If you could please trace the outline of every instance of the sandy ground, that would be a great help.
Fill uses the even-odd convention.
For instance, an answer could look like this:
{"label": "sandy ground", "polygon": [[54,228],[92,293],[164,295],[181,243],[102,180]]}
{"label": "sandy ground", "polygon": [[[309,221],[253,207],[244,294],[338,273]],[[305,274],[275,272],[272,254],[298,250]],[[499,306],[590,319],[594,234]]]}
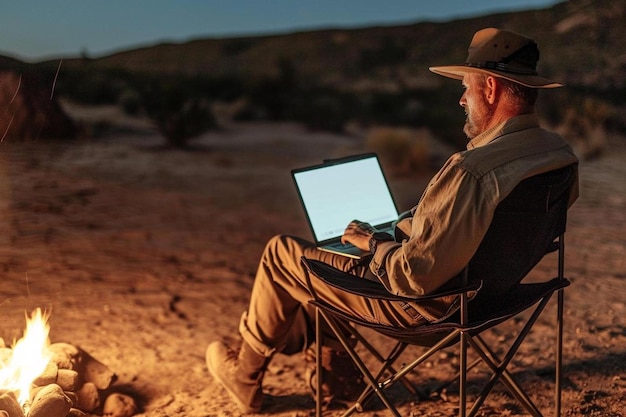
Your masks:
{"label": "sandy ground", "polygon": [[[96,140],[61,143],[0,144],[0,334],[7,342],[22,335],[25,313],[39,307],[50,310],[51,341],[75,343],[114,370],[120,378],[113,389],[131,394],[141,406],[139,416],[239,416],[227,395],[207,373],[203,357],[207,343],[216,339],[237,340],[237,320],[246,306],[258,259],[267,238],[281,232],[310,236],[288,173],[292,168],[363,150],[361,138],[307,132],[295,125],[240,125],[202,137],[193,151],[163,150],[161,138],[149,132],[142,135],[121,134]],[[626,307],[624,303],[626,236],[626,147],[616,146],[602,158],[581,164],[582,196],[571,211],[567,241],[567,274],[574,283],[567,291],[565,354],[566,380],[563,397],[564,415],[623,416],[626,411]],[[301,355],[275,357],[266,376],[267,414],[290,417],[311,415],[314,405],[303,380],[304,367]],[[553,305],[548,316],[542,319],[514,362],[515,372],[541,406],[551,406],[553,389],[550,382]],[[392,389],[392,396],[400,402],[402,415],[455,416],[456,388],[452,387],[445,398],[418,403],[400,387]],[[441,355],[432,360],[426,370],[410,375],[415,382],[428,388],[447,377],[455,361],[452,356]],[[401,209],[407,209],[418,199],[426,177],[392,179],[392,187]],[[523,415],[513,399],[499,386],[484,406],[481,416]],[[512,323],[495,331],[492,339],[505,343],[520,324]],[[548,278],[551,273],[542,262],[531,278]],[[385,415],[376,404],[365,416]],[[471,378],[480,380],[485,375],[477,372]],[[373,336],[375,344],[384,341]]]}

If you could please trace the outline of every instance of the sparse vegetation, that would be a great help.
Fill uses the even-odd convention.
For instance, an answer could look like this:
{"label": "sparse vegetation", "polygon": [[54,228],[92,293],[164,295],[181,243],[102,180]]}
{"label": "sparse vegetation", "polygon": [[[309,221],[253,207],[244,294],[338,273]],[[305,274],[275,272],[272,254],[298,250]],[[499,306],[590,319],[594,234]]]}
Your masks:
{"label": "sparse vegetation", "polygon": [[[313,129],[342,131],[347,124],[425,127],[437,138],[458,148],[465,146],[465,139],[460,130],[464,113],[455,105],[461,93],[459,84],[428,73],[429,65],[464,62],[468,40],[477,27],[500,26],[530,34],[538,41],[543,55],[539,63],[540,73],[566,83],[566,88],[546,93],[541,113],[552,127],[572,123],[571,129],[583,142],[607,128],[626,133],[626,121],[615,108],[624,105],[625,66],[617,58],[626,54],[626,43],[622,42],[626,9],[622,1],[612,0],[594,1],[572,0],[544,10],[501,14],[440,23],[418,23],[402,26],[344,30],[325,30],[270,36],[196,40],[181,44],[162,44],[98,58],[83,56],[65,60],[55,93],[76,102],[91,104],[117,104],[130,115],[146,113],[162,126],[164,136],[194,135],[218,123],[209,110],[217,103],[223,108],[238,109],[219,114],[219,121],[242,120],[298,121]],[[24,65],[13,60],[0,60],[0,67]],[[56,69],[57,63],[48,62],[40,65]],[[145,89],[146,78],[151,79],[152,87]],[[605,146],[595,139],[592,148]],[[168,112],[182,112],[186,115],[169,115]],[[585,97],[595,99],[583,105]]]}
{"label": "sparse vegetation", "polygon": [[139,96],[141,100],[141,104],[146,114],[153,120],[159,131],[166,139],[171,146],[178,148],[184,148],[188,146],[188,141],[193,138],[216,126],[216,121],[212,111],[210,99],[200,91],[196,90],[195,82],[176,77],[158,78],[148,78],[139,85]]}
{"label": "sparse vegetation", "polygon": [[579,155],[585,158],[589,158],[597,156],[604,152],[607,144],[607,122],[611,117],[614,109],[605,102],[591,97],[583,97],[578,100],[570,104],[566,109],[560,124],[560,130],[563,136],[567,138],[575,147]]}
{"label": "sparse vegetation", "polygon": [[395,175],[408,175],[429,169],[429,150],[427,133],[424,131],[419,132],[411,129],[403,128],[381,127],[371,129],[366,139],[366,146],[380,156],[382,160],[388,162],[393,169]]}

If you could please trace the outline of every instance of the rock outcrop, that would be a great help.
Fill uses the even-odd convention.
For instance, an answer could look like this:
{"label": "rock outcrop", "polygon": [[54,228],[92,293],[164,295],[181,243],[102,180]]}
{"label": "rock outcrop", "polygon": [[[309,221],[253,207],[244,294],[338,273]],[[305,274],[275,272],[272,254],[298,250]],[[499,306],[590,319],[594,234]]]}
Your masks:
{"label": "rock outcrop", "polygon": [[76,128],[73,122],[64,112],[53,96],[52,91],[53,85],[45,85],[35,73],[21,73],[13,71],[0,71],[0,141],[14,140],[45,139],[53,138],[58,139],[69,139],[76,136]]}

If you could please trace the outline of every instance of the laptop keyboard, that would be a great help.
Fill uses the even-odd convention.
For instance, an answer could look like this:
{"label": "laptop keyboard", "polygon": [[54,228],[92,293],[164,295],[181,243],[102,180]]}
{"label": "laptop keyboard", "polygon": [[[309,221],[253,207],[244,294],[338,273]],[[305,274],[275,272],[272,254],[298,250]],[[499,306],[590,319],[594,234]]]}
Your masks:
{"label": "laptop keyboard", "polygon": [[350,243],[344,244],[341,242],[338,242],[330,244],[324,246],[326,246],[338,249],[345,248],[353,247],[354,246]]}

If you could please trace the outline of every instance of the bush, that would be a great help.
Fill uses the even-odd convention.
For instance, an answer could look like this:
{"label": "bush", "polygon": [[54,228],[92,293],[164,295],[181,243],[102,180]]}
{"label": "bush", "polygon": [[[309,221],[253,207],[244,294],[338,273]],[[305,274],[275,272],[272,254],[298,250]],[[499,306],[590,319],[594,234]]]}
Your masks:
{"label": "bush", "polygon": [[126,90],[133,79],[133,75],[129,72],[121,70],[108,70],[89,67],[78,69],[64,69],[59,75],[55,89],[58,94],[70,99],[74,102],[93,105],[110,104],[116,104],[119,100],[121,93]]}
{"label": "bush", "polygon": [[587,159],[595,157],[603,153],[607,145],[607,136],[606,125],[608,120],[612,117],[613,107],[604,101],[591,97],[583,97],[578,100],[570,102],[570,106],[565,108],[564,115],[560,125],[557,129],[573,146],[580,157]]}
{"label": "bush", "polygon": [[139,114],[142,106],[141,102],[141,98],[138,92],[134,90],[130,89],[126,89],[122,91],[118,100],[120,106],[125,114],[135,116]]}
{"label": "bush", "polygon": [[381,159],[390,167],[395,175],[408,175],[428,169],[430,155],[428,142],[428,138],[426,134],[418,134],[418,131],[400,128],[380,127],[371,129],[366,138],[366,147],[379,155]]}
{"label": "bush", "polygon": [[165,137],[169,144],[178,148],[185,148],[188,144],[188,140],[216,126],[216,120],[213,114],[210,101],[204,97],[202,91],[198,91],[195,84],[184,79],[172,77],[147,80],[140,88],[140,94],[142,105],[147,115],[153,120],[161,134]]}
{"label": "bush", "polygon": [[307,128],[339,132],[343,131],[344,126],[350,114],[351,108],[341,94],[326,93],[322,91],[318,91],[311,93],[303,94],[297,98],[291,99],[291,105],[285,112],[285,118],[294,120],[304,124]]}

